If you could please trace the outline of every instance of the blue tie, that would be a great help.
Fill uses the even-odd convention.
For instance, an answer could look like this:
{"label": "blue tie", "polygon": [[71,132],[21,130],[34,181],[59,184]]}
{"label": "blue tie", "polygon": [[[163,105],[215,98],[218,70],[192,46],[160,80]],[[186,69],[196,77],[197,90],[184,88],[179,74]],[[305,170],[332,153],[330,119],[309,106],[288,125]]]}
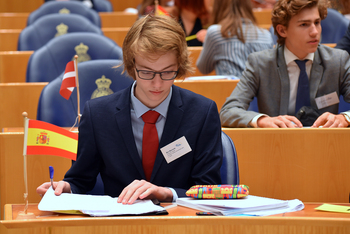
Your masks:
{"label": "blue tie", "polygon": [[298,65],[300,69],[300,73],[299,77],[297,95],[296,100],[295,113],[297,113],[301,107],[306,106],[310,106],[310,95],[309,82],[308,77],[306,71],[306,67],[305,65],[308,60],[302,60],[304,61],[299,60],[295,60],[296,64]]}

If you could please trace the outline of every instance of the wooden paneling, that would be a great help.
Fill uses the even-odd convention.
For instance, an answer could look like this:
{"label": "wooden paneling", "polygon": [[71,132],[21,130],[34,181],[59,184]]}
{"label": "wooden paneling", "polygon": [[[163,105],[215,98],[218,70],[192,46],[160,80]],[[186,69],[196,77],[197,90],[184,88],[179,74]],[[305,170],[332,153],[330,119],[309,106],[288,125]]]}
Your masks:
{"label": "wooden paneling", "polygon": [[270,197],[281,199],[298,199],[304,202],[349,202],[350,185],[349,181],[350,175],[350,160],[348,147],[346,147],[350,141],[350,129],[346,128],[342,129],[312,129],[308,128],[302,129],[246,129],[224,128],[224,132],[230,136],[236,147],[238,159],[240,178],[240,183],[250,186],[250,194],[254,195]]}
{"label": "wooden paneling", "polygon": [[34,51],[0,51],[0,83],[4,83],[25,82],[26,80],[26,75],[27,65],[30,57],[33,52]]}
{"label": "wooden paneling", "polygon": [[23,121],[22,112],[28,112],[28,118],[36,119],[37,113],[37,107],[39,98],[42,90],[47,83],[41,82],[43,83],[0,83],[0,132],[3,128],[10,127],[23,127]]}

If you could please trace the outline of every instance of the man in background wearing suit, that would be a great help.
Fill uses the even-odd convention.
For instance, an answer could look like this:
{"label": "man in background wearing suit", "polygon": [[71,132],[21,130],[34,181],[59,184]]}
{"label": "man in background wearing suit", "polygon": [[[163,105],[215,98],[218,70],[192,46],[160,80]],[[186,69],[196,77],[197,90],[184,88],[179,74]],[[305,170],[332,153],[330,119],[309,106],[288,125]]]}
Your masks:
{"label": "man in background wearing suit", "polygon": [[[78,150],[77,159],[66,174],[64,180],[54,183],[55,194],[59,196],[63,192],[84,194],[95,186],[96,176],[100,173],[104,184],[105,194],[114,197],[119,197],[118,202],[125,204],[131,204],[137,199],[156,199],[167,202],[175,201],[178,196],[184,197],[186,192],[192,185],[207,184],[221,184],[220,170],[222,159],[221,126],[218,112],[215,102],[192,92],[173,85],[175,78],[183,76],[191,70],[184,31],[175,20],[167,16],[147,16],[138,20],[129,31],[123,43],[123,58],[124,68],[135,81],[129,88],[107,96],[89,100],[85,105],[79,128]],[[152,137],[143,137],[143,131],[146,127],[144,116],[148,113],[156,114],[155,123],[157,139],[153,143],[143,144]],[[144,152],[145,147],[156,145],[154,155],[153,162],[149,165],[149,153]],[[37,188],[37,192],[43,195],[50,186],[50,183],[45,183]],[[186,144],[190,146],[190,150],[186,150]]]}
{"label": "man in background wearing suit", "polygon": [[[327,4],[321,0],[281,0],[276,3],[272,12],[272,23],[278,38],[278,45],[275,49],[252,53],[248,58],[247,65],[236,88],[227,99],[221,110],[220,115],[222,126],[231,127],[263,127],[286,128],[303,127],[301,123],[295,116],[300,109],[300,104],[317,109],[320,115],[311,127],[347,127],[350,122],[350,112],[338,114],[339,95],[343,95],[345,101],[350,103],[350,62],[348,52],[319,45],[321,33],[321,20],[327,16]],[[259,113],[247,110],[254,97],[258,100]],[[299,77],[303,77],[304,86],[299,88],[309,95],[299,95],[298,84]]]}

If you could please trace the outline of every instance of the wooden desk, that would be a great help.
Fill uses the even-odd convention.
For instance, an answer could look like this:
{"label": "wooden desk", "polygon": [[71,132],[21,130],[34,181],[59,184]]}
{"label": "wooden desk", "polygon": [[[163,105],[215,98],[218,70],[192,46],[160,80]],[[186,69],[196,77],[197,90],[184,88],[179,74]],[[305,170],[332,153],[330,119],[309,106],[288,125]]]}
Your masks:
{"label": "wooden desk", "polygon": [[[27,66],[29,59],[31,55],[34,51],[0,51],[0,83],[26,82],[26,76]],[[122,44],[128,30],[127,28],[120,28],[116,29],[110,28],[105,28],[105,35],[111,38],[114,38],[118,45],[122,46]],[[188,47],[190,54],[191,63],[194,69],[194,73],[190,76],[203,76],[203,74],[197,69],[196,64],[197,59],[203,47]],[[214,71],[207,75],[215,75],[215,71]]]}
{"label": "wooden desk", "polygon": [[250,192],[254,195],[270,197],[287,200],[297,198],[304,202],[349,202],[350,184],[350,160],[348,147],[350,140],[350,129],[243,129],[223,128],[224,132],[228,134],[234,142],[237,151],[240,176],[240,183],[250,186]]}
{"label": "wooden desk", "polygon": [[[0,215],[3,220],[3,208],[6,203],[24,203],[24,184],[23,161],[23,146],[24,136],[23,132],[19,133],[10,132],[12,133],[0,133],[0,199]],[[54,180],[61,180],[71,165],[71,160],[62,157],[39,155],[27,157],[28,190],[29,194],[28,198],[30,202],[39,202],[40,198],[36,193],[36,188],[41,184],[49,180],[48,168],[52,165],[55,169]]]}
{"label": "wooden desk", "polygon": [[38,102],[42,89],[49,83],[43,82],[38,83],[0,83],[0,129],[7,127],[23,127],[23,119],[22,114],[24,111],[28,113],[28,118],[36,119]]}
{"label": "wooden desk", "polygon": [[37,210],[37,204],[30,204],[29,211],[40,217],[33,220],[13,220],[17,215],[18,212],[23,210],[23,205],[6,205],[5,210],[5,220],[1,221],[0,229],[4,234],[25,233],[34,233],[38,234],[51,233],[55,234],[60,233],[121,233],[125,234],[152,233],[205,233],[209,234],[214,233],[257,233],[282,234],[327,233],[347,234],[350,233],[350,214],[323,212],[314,210],[320,203],[305,204],[305,210],[266,217],[234,217],[212,216],[195,216],[195,210],[179,206],[168,210],[169,215],[159,216],[136,216],[104,217],[94,217],[67,215],[59,215],[49,212],[42,212]]}
{"label": "wooden desk", "polygon": [[[17,51],[18,38],[22,30],[20,29],[0,29],[0,51]],[[131,27],[114,27],[112,28],[101,28],[103,35],[111,39],[115,42],[121,47],[122,47],[123,42],[126,35],[130,28]]]}
{"label": "wooden desk", "polygon": [[30,57],[33,52],[34,51],[0,51],[0,83],[26,82],[26,75],[27,65]]}
{"label": "wooden desk", "polygon": [[[349,199],[350,185],[349,181],[350,175],[350,160],[348,146],[350,139],[350,129],[238,129],[231,129],[223,128],[224,132],[232,138],[237,150],[240,178],[240,183],[250,186],[250,191],[253,195],[277,198],[287,200],[296,198],[304,202],[310,202],[314,201],[323,202],[347,203]],[[23,132],[15,133],[0,133],[0,186],[1,208],[6,204],[23,203],[23,195],[24,191],[23,178]],[[35,192],[37,186],[48,180],[48,166],[55,166],[55,180],[61,180],[65,173],[70,167],[70,160],[63,158],[51,156],[28,156],[29,202],[39,202],[40,198]]]}
{"label": "wooden desk", "polygon": [[[101,20],[101,28],[108,27],[131,27],[136,20],[137,20],[138,16],[137,14],[127,13],[126,13],[122,11],[116,11],[112,12],[99,12],[99,13]],[[0,29],[20,29],[20,30],[24,29],[27,25],[27,19],[29,15],[29,13],[0,13]]]}
{"label": "wooden desk", "polygon": [[[38,101],[42,90],[48,83],[44,82],[32,83],[26,83],[0,83],[0,130],[7,127],[23,127],[23,118],[21,114],[25,111],[29,114],[28,118],[36,119]],[[231,93],[238,83],[238,80],[206,80],[202,81],[196,80],[197,81],[185,80],[176,80],[175,83],[179,87],[193,91],[215,101],[219,110],[226,99]]]}

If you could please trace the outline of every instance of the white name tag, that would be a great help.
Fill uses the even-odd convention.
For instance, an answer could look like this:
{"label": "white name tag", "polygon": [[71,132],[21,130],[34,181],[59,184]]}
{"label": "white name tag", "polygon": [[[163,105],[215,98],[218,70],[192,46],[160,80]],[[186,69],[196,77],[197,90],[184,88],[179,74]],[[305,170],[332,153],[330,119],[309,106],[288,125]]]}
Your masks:
{"label": "white name tag", "polygon": [[184,136],[165,146],[160,149],[164,157],[168,164],[173,161],[184,155],[192,150],[189,145],[185,137]]}
{"label": "white name tag", "polygon": [[334,92],[317,98],[315,98],[315,101],[319,110],[320,109],[339,103],[339,99],[337,94],[338,93]]}

